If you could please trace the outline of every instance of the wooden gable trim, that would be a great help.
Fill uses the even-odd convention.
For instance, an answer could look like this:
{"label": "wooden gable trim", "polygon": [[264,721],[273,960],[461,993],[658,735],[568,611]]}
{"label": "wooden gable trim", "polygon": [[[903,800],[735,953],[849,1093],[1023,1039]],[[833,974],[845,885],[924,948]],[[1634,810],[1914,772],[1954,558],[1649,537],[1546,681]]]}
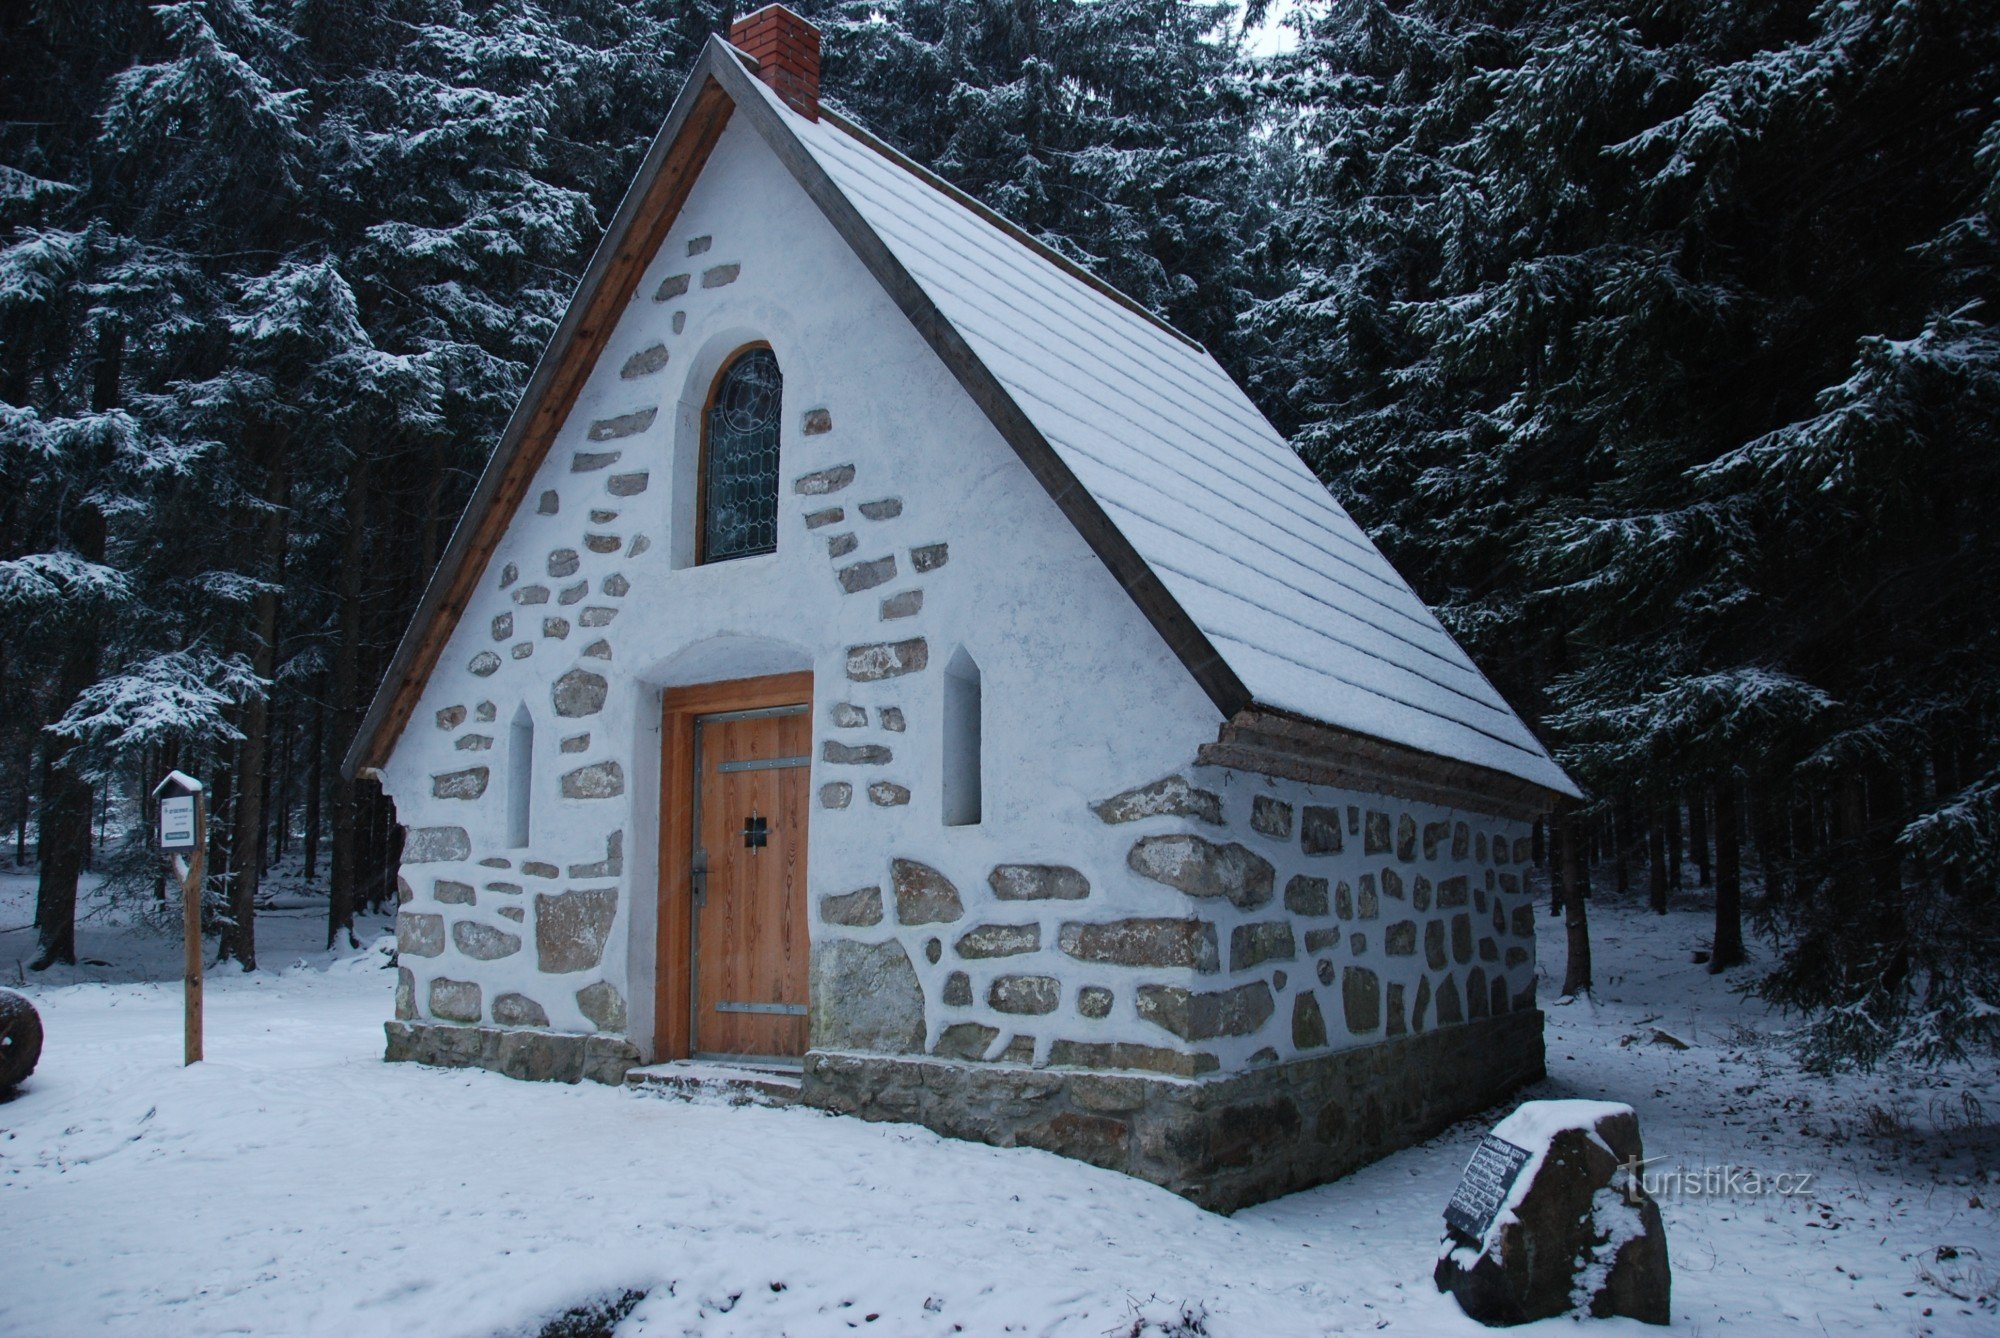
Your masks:
{"label": "wooden gable trim", "polygon": [[347,776],[383,764],[404,727],[491,558],[625,309],[732,114],[735,105],[712,75],[717,65],[735,66],[712,41],[675,103],[591,261],[499,441],[343,761]]}
{"label": "wooden gable trim", "polygon": [[1238,713],[1224,723],[1215,742],[1201,746],[1197,763],[1253,772],[1312,784],[1392,795],[1412,801],[1530,821],[1569,801],[1567,796],[1506,773],[1415,749],[1288,713],[1257,707]]}

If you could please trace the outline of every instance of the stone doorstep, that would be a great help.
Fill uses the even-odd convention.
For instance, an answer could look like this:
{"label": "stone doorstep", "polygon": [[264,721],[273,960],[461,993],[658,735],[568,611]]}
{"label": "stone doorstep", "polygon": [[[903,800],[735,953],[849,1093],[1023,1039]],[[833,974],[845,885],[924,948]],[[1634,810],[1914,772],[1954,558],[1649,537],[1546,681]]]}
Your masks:
{"label": "stone doorstep", "polygon": [[628,1070],[624,1084],[634,1089],[687,1099],[702,1095],[721,1095],[734,1105],[789,1106],[799,1101],[804,1064],[777,1060],[739,1063],[700,1059],[667,1062]]}

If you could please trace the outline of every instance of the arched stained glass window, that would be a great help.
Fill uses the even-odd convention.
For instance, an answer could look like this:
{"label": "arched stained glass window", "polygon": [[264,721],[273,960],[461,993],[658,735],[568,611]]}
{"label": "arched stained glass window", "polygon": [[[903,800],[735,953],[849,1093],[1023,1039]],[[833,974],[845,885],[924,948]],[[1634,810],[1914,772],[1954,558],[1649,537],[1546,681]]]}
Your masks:
{"label": "arched stained glass window", "polygon": [[714,562],[774,551],[776,545],[781,377],[775,355],[767,348],[751,348],[734,357],[718,379],[705,425],[702,562]]}

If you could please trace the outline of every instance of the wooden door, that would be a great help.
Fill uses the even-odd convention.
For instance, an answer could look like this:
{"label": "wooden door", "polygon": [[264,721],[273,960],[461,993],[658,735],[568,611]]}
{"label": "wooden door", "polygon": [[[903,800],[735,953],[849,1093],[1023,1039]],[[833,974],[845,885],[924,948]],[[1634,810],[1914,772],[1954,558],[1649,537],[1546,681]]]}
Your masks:
{"label": "wooden door", "polygon": [[809,708],[803,704],[701,716],[695,720],[695,894],[692,974],[694,983],[692,1050],[705,1055],[796,1057],[806,1052],[809,954],[806,903],[807,812],[811,738]]}

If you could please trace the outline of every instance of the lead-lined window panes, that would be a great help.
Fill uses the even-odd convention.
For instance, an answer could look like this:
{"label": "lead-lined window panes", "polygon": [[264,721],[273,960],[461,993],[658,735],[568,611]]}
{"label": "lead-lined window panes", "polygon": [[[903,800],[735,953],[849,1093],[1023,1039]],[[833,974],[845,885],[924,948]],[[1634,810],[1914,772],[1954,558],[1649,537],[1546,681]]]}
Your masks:
{"label": "lead-lined window panes", "polygon": [[706,424],[703,537],[702,561],[712,562],[774,551],[776,545],[781,379],[777,362],[770,349],[758,348],[745,351],[732,360],[719,379]]}

